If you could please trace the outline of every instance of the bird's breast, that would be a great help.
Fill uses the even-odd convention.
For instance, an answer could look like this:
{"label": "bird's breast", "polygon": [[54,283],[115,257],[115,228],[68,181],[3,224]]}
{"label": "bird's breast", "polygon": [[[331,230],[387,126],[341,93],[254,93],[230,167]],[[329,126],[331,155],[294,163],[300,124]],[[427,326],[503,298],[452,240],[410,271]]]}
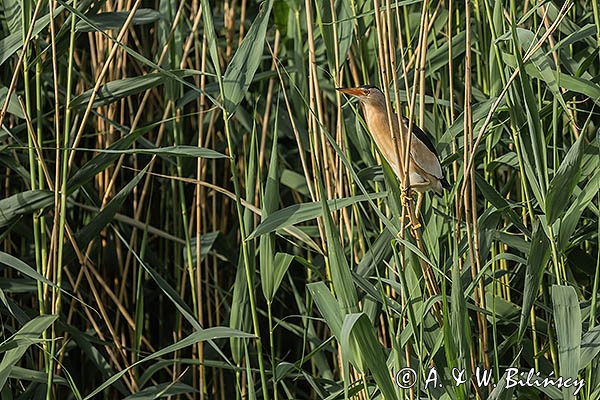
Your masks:
{"label": "bird's breast", "polygon": [[[374,113],[367,111],[367,126],[376,145],[382,155],[393,169],[396,174],[400,177],[399,161],[396,155],[396,146],[392,137],[388,118],[386,112]],[[398,137],[399,133],[399,130],[397,126],[397,121],[392,120],[394,127],[394,137]],[[392,118],[396,118],[395,114]]]}

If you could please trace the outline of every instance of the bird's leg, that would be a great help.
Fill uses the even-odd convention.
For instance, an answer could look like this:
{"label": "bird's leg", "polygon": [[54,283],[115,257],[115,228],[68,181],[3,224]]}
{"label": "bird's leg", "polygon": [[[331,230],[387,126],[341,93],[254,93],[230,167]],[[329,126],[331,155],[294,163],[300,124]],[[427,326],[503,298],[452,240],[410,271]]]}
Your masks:
{"label": "bird's leg", "polygon": [[415,216],[417,220],[419,219],[420,215],[420,210],[422,203],[423,197],[424,197],[423,193],[419,192],[417,194],[417,201],[415,209]]}
{"label": "bird's leg", "polygon": [[[420,214],[420,210],[423,198],[423,193],[419,192],[417,192],[417,202],[415,207],[414,220],[413,220],[409,218],[409,221],[406,227],[412,227],[413,231],[421,227],[420,220],[419,221]],[[410,197],[406,196],[406,199],[411,199]],[[405,197],[404,193],[403,192],[403,201]],[[402,203],[405,205],[408,207],[408,204]]]}
{"label": "bird's leg", "polygon": [[415,223],[413,227],[413,229],[417,229],[421,227],[420,220],[420,210],[422,202],[424,196],[423,193],[419,192],[417,194],[417,202],[415,208]]}
{"label": "bird's leg", "polygon": [[[408,210],[410,206],[409,202],[412,201],[411,192],[412,188],[410,187],[408,188],[403,188],[402,191],[401,196],[401,200],[402,206],[407,208]],[[408,228],[412,226],[413,229],[418,229],[422,225],[418,222],[417,218],[414,222],[409,216],[409,221],[407,225],[406,224],[406,228]],[[417,193],[418,197],[418,205],[419,207],[421,197],[421,193]],[[410,212],[409,210],[409,214],[410,216]]]}

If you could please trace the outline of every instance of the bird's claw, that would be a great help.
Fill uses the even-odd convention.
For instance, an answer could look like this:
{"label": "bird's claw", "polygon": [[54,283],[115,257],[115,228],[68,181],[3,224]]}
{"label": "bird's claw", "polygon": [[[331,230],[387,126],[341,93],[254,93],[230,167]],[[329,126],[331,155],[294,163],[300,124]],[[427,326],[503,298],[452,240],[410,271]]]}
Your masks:
{"label": "bird's claw", "polygon": [[402,196],[401,200],[401,204],[403,207],[408,208],[409,206],[409,201],[412,200],[408,197]]}
{"label": "bird's claw", "polygon": [[408,225],[407,223],[406,228],[410,228],[414,231],[416,231],[418,229],[422,226],[420,222],[412,223],[414,222],[409,220]]}
{"label": "bird's claw", "polygon": [[409,206],[409,202],[412,201],[412,197],[410,195],[410,189],[408,188],[402,190],[401,198],[401,202],[402,206],[407,207]]}

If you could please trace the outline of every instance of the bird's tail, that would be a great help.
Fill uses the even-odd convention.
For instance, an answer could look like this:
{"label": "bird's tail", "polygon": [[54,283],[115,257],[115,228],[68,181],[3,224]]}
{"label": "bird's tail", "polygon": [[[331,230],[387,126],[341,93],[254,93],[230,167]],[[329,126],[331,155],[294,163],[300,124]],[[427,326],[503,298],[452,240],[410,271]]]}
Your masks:
{"label": "bird's tail", "polygon": [[449,183],[445,177],[442,177],[441,181],[440,179],[441,186],[442,184],[443,189],[450,190],[452,187],[450,183]]}

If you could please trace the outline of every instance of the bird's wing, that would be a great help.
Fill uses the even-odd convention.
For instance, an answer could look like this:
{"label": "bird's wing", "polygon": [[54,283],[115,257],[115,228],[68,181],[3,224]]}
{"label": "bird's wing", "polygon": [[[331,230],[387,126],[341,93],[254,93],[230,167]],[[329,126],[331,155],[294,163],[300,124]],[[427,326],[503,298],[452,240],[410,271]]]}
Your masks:
{"label": "bird's wing", "polygon": [[[439,179],[443,177],[440,160],[436,150],[428,135],[413,123],[412,130],[413,137],[411,141],[411,156],[416,164],[423,170]],[[408,129],[408,120],[403,119],[404,124],[406,129]]]}

